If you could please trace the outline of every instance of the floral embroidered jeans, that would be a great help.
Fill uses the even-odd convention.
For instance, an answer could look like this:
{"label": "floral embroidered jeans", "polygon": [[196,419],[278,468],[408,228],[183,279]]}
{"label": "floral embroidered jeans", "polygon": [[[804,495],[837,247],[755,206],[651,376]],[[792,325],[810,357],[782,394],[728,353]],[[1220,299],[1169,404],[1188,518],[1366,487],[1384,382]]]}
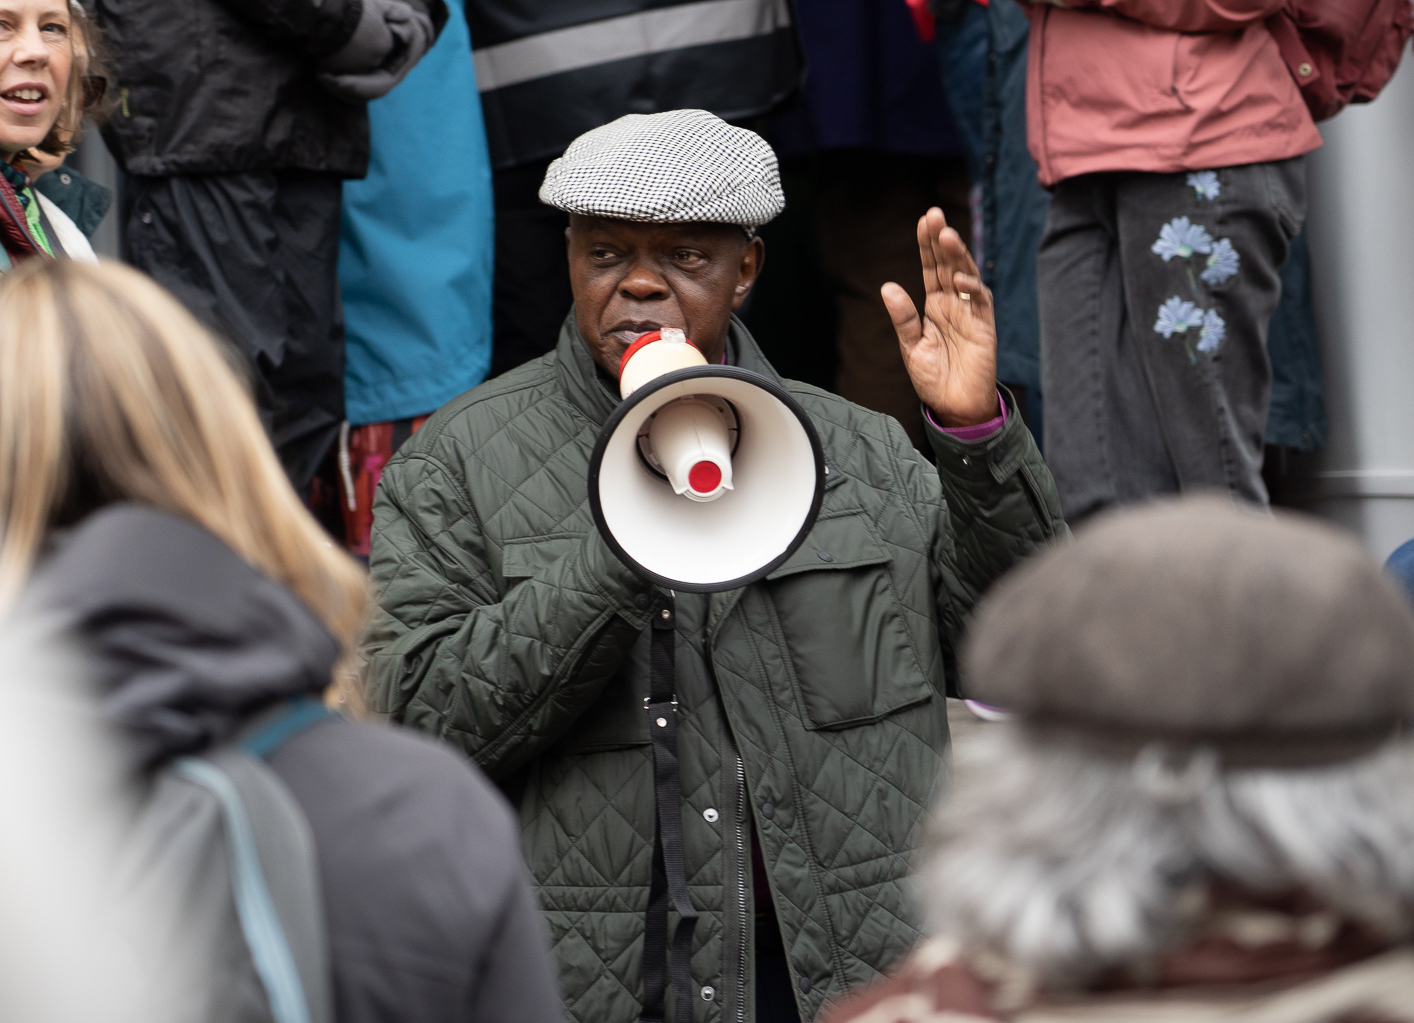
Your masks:
{"label": "floral embroidered jeans", "polygon": [[1054,192],[1038,258],[1041,376],[1044,399],[1045,456],[1059,487],[1064,512],[1072,523],[1107,507],[1169,493],[1215,488],[1260,505],[1268,502],[1260,472],[1272,377],[1266,346],[1268,325],[1280,297],[1279,271],[1306,216],[1305,161],[1299,158],[1189,173],[1105,172],[1061,181]]}

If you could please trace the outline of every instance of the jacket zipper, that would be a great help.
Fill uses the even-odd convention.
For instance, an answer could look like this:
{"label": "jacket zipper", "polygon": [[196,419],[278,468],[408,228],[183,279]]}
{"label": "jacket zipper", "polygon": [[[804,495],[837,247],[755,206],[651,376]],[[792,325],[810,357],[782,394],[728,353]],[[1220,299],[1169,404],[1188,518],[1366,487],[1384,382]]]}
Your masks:
{"label": "jacket zipper", "polygon": [[737,822],[736,833],[738,848],[738,862],[741,868],[738,877],[738,896],[742,923],[740,949],[740,977],[741,989],[738,1001],[738,1018],[743,1023],[748,1019],[747,995],[750,987],[747,982],[749,935],[753,920],[750,911],[747,883],[748,872],[751,868],[749,859],[750,855],[746,840],[747,818],[747,798],[744,762],[739,752],[736,757],[737,779]]}

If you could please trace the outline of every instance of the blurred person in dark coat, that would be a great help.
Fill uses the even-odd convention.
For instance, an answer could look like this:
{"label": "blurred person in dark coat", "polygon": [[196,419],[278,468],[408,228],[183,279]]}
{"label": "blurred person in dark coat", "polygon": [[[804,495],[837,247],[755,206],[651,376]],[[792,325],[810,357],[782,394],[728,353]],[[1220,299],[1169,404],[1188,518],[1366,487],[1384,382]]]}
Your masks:
{"label": "blurred person in dark coat", "polygon": [[248,361],[263,422],[294,485],[302,491],[332,446],[343,420],[344,333],[337,274],[342,180],[364,176],[370,152],[366,102],[389,92],[430,48],[447,16],[444,0],[96,0],[97,18],[111,36],[117,104],[104,136],[127,178],[123,193],[124,259],[170,289],[205,323],[233,341]]}
{"label": "blurred person in dark coat", "polygon": [[[7,277],[0,298],[0,603],[47,615],[82,647],[101,716],[117,735],[127,768],[141,776],[182,755],[197,754],[229,739],[255,716],[297,698],[321,697],[361,628],[369,599],[363,572],[331,545],[296,497],[232,368],[196,321],[149,279],[123,266],[31,261]],[[335,1023],[412,1020],[422,1023],[547,1023],[562,1017],[544,929],[519,852],[517,827],[509,807],[482,775],[439,744],[391,728],[330,718],[289,737],[267,761],[301,809],[312,832],[326,916]]]}

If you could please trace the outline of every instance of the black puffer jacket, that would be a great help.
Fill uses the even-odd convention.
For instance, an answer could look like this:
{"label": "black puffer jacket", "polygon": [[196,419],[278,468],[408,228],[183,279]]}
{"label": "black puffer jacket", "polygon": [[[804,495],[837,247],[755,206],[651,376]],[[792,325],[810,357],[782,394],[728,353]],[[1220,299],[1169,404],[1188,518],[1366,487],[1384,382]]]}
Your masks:
{"label": "black puffer jacket", "polygon": [[[328,922],[336,1023],[559,1023],[562,1012],[543,927],[519,853],[517,826],[502,798],[477,771],[445,747],[389,727],[330,720],[289,739],[269,761],[306,813],[314,836]],[[90,651],[104,715],[120,730],[136,762],[149,767],[177,754],[195,752],[230,735],[260,708],[298,694],[318,694],[327,683],[338,645],[308,609],[286,589],[254,570],[215,537],[185,520],[134,505],[117,505],[91,515],[67,538],[39,573],[27,599],[41,610],[57,612]]]}
{"label": "black puffer jacket", "polygon": [[[147,176],[299,169],[355,178],[365,175],[370,147],[366,104],[341,101],[316,82],[317,63],[341,50],[352,38],[363,11],[364,0],[94,0],[97,19],[106,31],[114,70],[116,107],[103,132],[106,141],[126,173]],[[438,32],[448,16],[444,0],[406,0],[430,15]]]}

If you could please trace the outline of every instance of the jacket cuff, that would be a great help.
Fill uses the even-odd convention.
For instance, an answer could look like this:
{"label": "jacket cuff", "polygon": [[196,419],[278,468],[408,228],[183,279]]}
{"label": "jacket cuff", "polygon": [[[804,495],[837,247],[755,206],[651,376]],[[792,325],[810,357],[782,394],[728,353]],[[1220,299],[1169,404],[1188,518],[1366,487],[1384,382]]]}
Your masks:
{"label": "jacket cuff", "polygon": [[973,440],[965,440],[937,426],[925,408],[925,431],[936,458],[938,470],[959,478],[981,481],[988,479],[1000,483],[1015,473],[1026,457],[1031,445],[1029,432],[1017,413],[1015,398],[1005,386],[998,384],[998,390],[1003,406],[1002,425],[989,435]]}
{"label": "jacket cuff", "polygon": [[999,415],[988,421],[977,425],[960,427],[945,427],[938,423],[928,406],[923,406],[924,417],[931,425],[960,440],[968,441],[981,440],[990,437],[1005,425],[1007,418],[1006,404],[998,389],[998,403],[1001,409]]}

